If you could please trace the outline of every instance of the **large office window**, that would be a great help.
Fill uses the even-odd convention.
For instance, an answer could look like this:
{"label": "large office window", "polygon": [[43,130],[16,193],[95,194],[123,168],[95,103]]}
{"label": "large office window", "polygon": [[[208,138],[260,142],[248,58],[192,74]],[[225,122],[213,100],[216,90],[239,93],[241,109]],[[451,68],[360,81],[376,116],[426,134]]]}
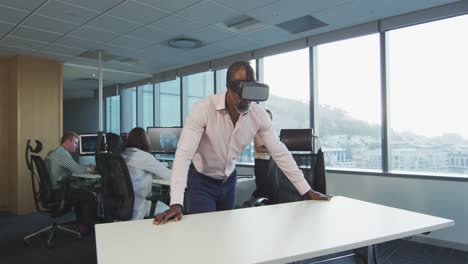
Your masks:
{"label": "large office window", "polygon": [[271,110],[273,117],[273,126],[278,135],[281,129],[300,128],[306,128],[310,127],[309,114],[310,100],[309,67],[309,49],[299,50],[272,56],[263,58],[264,66],[264,71],[263,73],[264,81],[270,88],[270,95],[268,100],[264,103],[266,108]]}
{"label": "large office window", "polygon": [[468,37],[465,32],[468,27],[468,15],[456,17],[395,30],[388,32],[388,87],[390,95],[390,122],[391,130],[390,145],[391,153],[390,168],[394,171],[407,171],[468,174],[468,125],[466,121],[468,90],[468,81],[466,72],[468,68]]}
{"label": "large office window", "polygon": [[121,96],[117,95],[116,96],[106,97],[106,131],[118,134],[120,134],[120,97]]}
{"label": "large office window", "polygon": [[186,117],[194,103],[205,97],[214,93],[214,76],[212,71],[205,72],[186,76],[184,76],[182,80],[184,100],[183,109],[184,116],[183,119],[185,120]]}
{"label": "large office window", "polygon": [[154,103],[153,84],[147,84],[138,87],[138,125],[146,130],[146,128],[154,125],[154,108],[153,110]]}
{"label": "large office window", "polygon": [[180,79],[178,78],[175,80],[169,81],[155,84],[155,98],[154,102],[155,104],[155,126],[168,127],[181,125],[180,110]]}
{"label": "large office window", "polygon": [[326,44],[317,47],[317,72],[319,116],[318,132],[320,136],[324,151],[327,167],[372,169],[382,170],[381,148],[381,114],[380,61],[379,34],[365,36]]}
{"label": "large office window", "polygon": [[136,87],[129,88],[121,90],[121,105],[122,109],[121,113],[122,117],[121,132],[124,133],[128,133],[132,129],[137,126],[137,112]]}

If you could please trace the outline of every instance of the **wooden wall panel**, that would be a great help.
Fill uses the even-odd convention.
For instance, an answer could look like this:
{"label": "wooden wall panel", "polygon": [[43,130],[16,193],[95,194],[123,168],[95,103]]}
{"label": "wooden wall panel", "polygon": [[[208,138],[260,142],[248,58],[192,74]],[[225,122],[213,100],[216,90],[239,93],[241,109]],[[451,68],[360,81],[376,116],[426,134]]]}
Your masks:
{"label": "wooden wall panel", "polygon": [[8,148],[8,115],[9,111],[8,107],[9,75],[9,69],[8,60],[0,60],[0,125],[0,190],[0,210],[5,210],[8,208],[9,190],[9,186]]}
{"label": "wooden wall panel", "polygon": [[18,78],[19,76],[18,91],[19,102],[18,109],[18,151],[17,155],[18,167],[18,187],[17,192],[18,202],[17,213],[24,213],[34,211],[34,207],[31,186],[31,178],[26,166],[24,155],[25,146],[28,139],[37,139],[42,141],[44,148],[42,152],[42,156],[59,144],[62,128],[62,65],[57,62],[49,60],[20,56],[18,62]]}

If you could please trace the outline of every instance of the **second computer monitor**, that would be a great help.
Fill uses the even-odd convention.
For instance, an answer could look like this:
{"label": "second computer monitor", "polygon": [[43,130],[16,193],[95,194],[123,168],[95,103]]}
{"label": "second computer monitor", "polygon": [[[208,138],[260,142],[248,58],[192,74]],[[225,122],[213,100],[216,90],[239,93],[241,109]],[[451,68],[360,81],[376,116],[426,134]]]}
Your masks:
{"label": "second computer monitor", "polygon": [[150,140],[150,152],[155,153],[175,153],[180,136],[182,129],[181,127],[147,127],[147,133]]}
{"label": "second computer monitor", "polygon": [[[80,134],[79,137],[79,149],[80,155],[94,155],[96,148],[97,138],[97,134]],[[103,141],[101,146],[100,147],[100,151],[105,151],[106,141],[105,134],[103,134]]]}

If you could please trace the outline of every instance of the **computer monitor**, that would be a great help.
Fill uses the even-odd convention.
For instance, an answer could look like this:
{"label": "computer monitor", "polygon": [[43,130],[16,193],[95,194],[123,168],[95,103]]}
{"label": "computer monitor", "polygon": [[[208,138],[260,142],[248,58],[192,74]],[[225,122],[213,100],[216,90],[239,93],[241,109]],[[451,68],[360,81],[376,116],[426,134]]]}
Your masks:
{"label": "computer monitor", "polygon": [[[97,134],[80,134],[79,137],[79,151],[80,155],[94,155],[96,150],[97,136]],[[100,151],[105,151],[106,142],[106,138],[104,133],[103,135],[103,143],[100,147]]]}
{"label": "computer monitor", "polygon": [[180,136],[182,129],[181,127],[147,127],[147,133],[150,140],[150,153],[158,153],[162,154],[167,153],[175,153]]}

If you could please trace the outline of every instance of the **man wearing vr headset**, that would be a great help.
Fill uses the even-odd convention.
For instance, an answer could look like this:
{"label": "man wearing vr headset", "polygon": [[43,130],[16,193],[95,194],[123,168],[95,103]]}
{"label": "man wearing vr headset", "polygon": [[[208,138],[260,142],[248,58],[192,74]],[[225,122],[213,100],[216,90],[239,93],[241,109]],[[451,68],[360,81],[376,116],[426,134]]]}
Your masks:
{"label": "man wearing vr headset", "polygon": [[227,89],[225,93],[209,96],[194,104],[190,113],[187,118],[177,147],[171,175],[170,209],[156,216],[152,224],[164,224],[170,219],[177,221],[182,218],[182,207],[184,199],[184,192],[187,187],[187,213],[199,213],[233,209],[235,204],[236,180],[235,164],[242,150],[251,142],[255,135],[259,134],[272,157],[301,195],[306,195],[309,199],[318,200],[330,200],[330,196],[313,191],[307,182],[285,145],[280,142],[273,129],[271,121],[264,108],[251,101],[265,101],[268,97],[268,86],[255,81],[255,74],[249,62],[236,62],[229,66],[226,79]]}

